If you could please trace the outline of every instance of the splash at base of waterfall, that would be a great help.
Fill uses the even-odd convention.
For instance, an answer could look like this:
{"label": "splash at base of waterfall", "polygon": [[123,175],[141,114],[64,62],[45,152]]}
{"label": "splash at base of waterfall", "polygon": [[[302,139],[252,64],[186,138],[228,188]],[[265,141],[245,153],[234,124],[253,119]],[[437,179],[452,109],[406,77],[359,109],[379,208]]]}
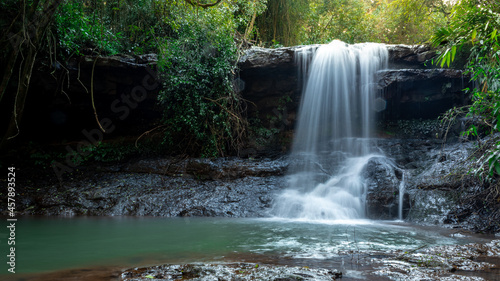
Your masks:
{"label": "splash at base of waterfall", "polygon": [[[342,221],[365,218],[365,199],[367,190],[363,174],[366,166],[371,159],[384,156],[376,154],[371,154],[361,157],[355,157],[347,159],[338,173],[330,177],[326,182],[318,184],[312,190],[304,192],[305,191],[290,188],[284,191],[276,200],[273,212],[276,216],[284,218],[292,218],[301,220],[336,221]],[[295,186],[296,182],[308,176],[305,172],[294,174],[289,176],[290,185]]]}

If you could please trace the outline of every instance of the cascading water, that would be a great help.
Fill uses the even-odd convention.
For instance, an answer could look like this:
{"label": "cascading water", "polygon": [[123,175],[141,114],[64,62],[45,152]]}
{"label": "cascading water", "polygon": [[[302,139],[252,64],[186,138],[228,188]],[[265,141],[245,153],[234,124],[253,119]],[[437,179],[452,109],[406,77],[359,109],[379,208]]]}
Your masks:
{"label": "cascading water", "polygon": [[404,220],[403,213],[404,197],[406,186],[405,172],[403,170],[402,172],[402,179],[399,186],[399,195],[398,214],[398,219],[400,220]]}
{"label": "cascading water", "polygon": [[374,122],[375,78],[376,72],[387,67],[388,51],[384,45],[372,43],[349,45],[340,41],[334,41],[327,45],[323,45],[317,49],[309,65],[302,65],[309,62],[312,53],[310,48],[304,48],[297,51],[299,69],[308,69],[299,112],[298,121],[291,157],[290,178],[290,187],[276,201],[273,211],[276,216],[288,218],[338,220],[363,218],[365,216],[364,205],[366,190],[362,174],[365,166],[370,159],[377,156],[371,143],[372,129]]}

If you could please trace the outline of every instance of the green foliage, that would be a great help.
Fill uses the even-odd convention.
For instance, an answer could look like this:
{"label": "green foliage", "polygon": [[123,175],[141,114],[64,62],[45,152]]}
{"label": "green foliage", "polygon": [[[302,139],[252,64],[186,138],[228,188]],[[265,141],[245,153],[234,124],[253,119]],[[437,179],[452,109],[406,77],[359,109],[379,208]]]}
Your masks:
{"label": "green foliage", "polygon": [[[439,30],[432,39],[433,44],[443,46],[444,50],[438,58],[438,64],[442,66],[450,66],[455,59],[457,53],[464,50],[470,54],[466,65],[467,73],[471,75],[471,80],[475,81],[476,87],[465,90],[472,95],[472,105],[468,108],[467,115],[477,121],[464,133],[468,136],[479,138],[481,131],[487,134],[496,134],[483,145],[484,154],[479,157],[475,164],[474,173],[479,176],[490,179],[497,178],[500,174],[500,148],[498,141],[500,129],[500,50],[498,30],[500,30],[500,7],[491,1],[485,0],[463,0],[453,9],[453,16],[448,26]],[[481,126],[483,130],[479,130]]]}
{"label": "green foliage", "polygon": [[237,50],[233,37],[236,26],[230,9],[226,6],[203,10],[196,9],[187,6],[184,14],[171,20],[176,24],[176,37],[167,39],[161,46],[161,57],[159,62],[162,72],[161,76],[164,87],[159,96],[159,101],[164,109],[163,121],[167,128],[165,135],[165,143],[172,148],[172,152],[211,157],[225,154],[229,150],[235,148],[242,120],[239,116],[239,98],[232,88],[233,75],[237,56]]}
{"label": "green foliage", "polygon": [[327,43],[335,39],[341,40],[348,43],[352,43],[369,41],[373,41],[374,20],[369,12],[369,7],[364,0],[350,0],[330,1],[318,0],[309,2],[309,14],[306,22],[303,27],[302,38],[302,42],[307,44],[320,43]]}
{"label": "green foliage", "polygon": [[229,1],[233,11],[234,17],[234,23],[235,21],[237,31],[242,34],[246,33],[251,34],[256,30],[246,30],[250,27],[251,21],[254,15],[256,16],[261,14],[266,11],[268,2],[268,0],[233,0]]}
{"label": "green foliage", "polygon": [[111,1],[107,0],[107,15],[111,29],[122,34],[122,52],[131,52],[137,54],[142,54],[146,53],[157,52],[158,48],[158,38],[171,36],[171,27],[162,20],[164,17],[168,17],[174,1],[146,0],[137,0],[133,1],[117,0]]}
{"label": "green foliage", "polygon": [[74,54],[79,55],[84,51],[106,55],[110,55],[118,53],[131,52],[138,54],[157,51],[157,37],[168,36],[171,31],[169,25],[160,19],[171,12],[172,1],[148,0],[138,0],[134,1],[120,0],[99,1],[95,0],[85,1],[69,0],[60,6],[56,18],[56,32],[58,36],[59,46],[66,52],[65,56]]}
{"label": "green foliage", "polygon": [[[84,1],[70,0],[60,6],[55,18],[56,25],[59,42],[59,46],[66,52],[66,56],[74,54],[79,55],[83,49],[96,49],[97,53],[110,54],[115,54],[121,51],[121,33],[117,32],[112,32],[108,27],[108,25],[102,16],[98,18],[96,15],[98,8],[93,9],[86,6]],[[91,13],[92,9],[94,13]]]}
{"label": "green foliage", "polygon": [[436,30],[444,26],[451,8],[451,5],[442,0],[395,0],[387,3],[386,7],[381,15],[385,22],[384,27],[384,36],[386,36],[386,41],[411,44],[420,43],[425,43],[432,35]]}
{"label": "green foliage", "polygon": [[282,46],[288,46],[297,44],[300,40],[302,30],[301,27],[307,15],[309,0],[268,0],[267,10],[262,15],[257,18],[258,34],[258,39],[259,43],[269,46],[277,47]]}
{"label": "green foliage", "polygon": [[277,41],[286,46],[291,45],[325,43],[337,39],[350,43],[367,42],[402,43],[413,44],[426,42],[431,35],[439,28],[445,25],[451,8],[450,2],[441,0],[315,0],[268,0],[268,10],[258,18],[258,43],[268,46],[274,46]]}
{"label": "green foliage", "polygon": [[112,0],[104,1],[90,0],[84,1],[68,0],[60,8],[57,15],[57,36],[60,49],[65,50],[65,56],[78,55],[90,52],[101,54],[114,54],[118,52],[131,52],[137,54],[152,52],[160,53],[159,66],[164,87],[159,96],[159,104],[164,108],[163,123],[165,130],[165,142],[173,153],[186,153],[194,155],[211,156],[221,155],[237,147],[242,134],[244,123],[241,117],[241,100],[232,87],[238,50],[234,40],[236,33],[252,36],[255,32],[254,23],[255,17],[265,10],[267,0],[232,0],[224,1],[213,7],[205,9],[192,5],[185,0]]}

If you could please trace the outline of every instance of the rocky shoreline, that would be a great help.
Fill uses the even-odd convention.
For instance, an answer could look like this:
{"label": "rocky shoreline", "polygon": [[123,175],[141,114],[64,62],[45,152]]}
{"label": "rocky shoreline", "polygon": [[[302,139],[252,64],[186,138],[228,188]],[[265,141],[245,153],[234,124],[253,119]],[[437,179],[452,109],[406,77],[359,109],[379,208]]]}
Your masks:
{"label": "rocky shoreline", "polygon": [[457,280],[468,281],[477,281],[498,280],[490,279],[500,273],[500,240],[494,240],[487,243],[472,243],[464,245],[450,245],[416,249],[412,251],[406,251],[396,250],[389,253],[381,253],[383,257],[374,253],[358,253],[358,259],[356,263],[365,268],[359,278],[354,275],[350,276],[336,269],[320,268],[311,268],[307,266],[296,266],[273,264],[262,264],[251,262],[200,264],[165,265],[128,269],[122,272],[120,278],[125,281],[158,280],[268,280],[278,281],[287,280],[340,280],[343,276],[352,280],[378,280],[404,280],[408,281],[427,280],[453,281]]}

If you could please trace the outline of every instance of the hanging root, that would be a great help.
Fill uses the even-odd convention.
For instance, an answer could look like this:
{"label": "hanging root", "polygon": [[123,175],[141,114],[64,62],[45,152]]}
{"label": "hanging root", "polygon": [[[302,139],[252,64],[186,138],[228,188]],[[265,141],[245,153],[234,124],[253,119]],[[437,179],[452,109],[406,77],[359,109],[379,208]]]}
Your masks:
{"label": "hanging root", "polygon": [[92,106],[94,111],[94,115],[97,123],[102,132],[106,132],[104,128],[102,126],[99,120],[96,109],[95,105],[94,96],[94,76],[95,66],[97,61],[100,56],[97,56],[93,64],[91,76],[91,98]]}

